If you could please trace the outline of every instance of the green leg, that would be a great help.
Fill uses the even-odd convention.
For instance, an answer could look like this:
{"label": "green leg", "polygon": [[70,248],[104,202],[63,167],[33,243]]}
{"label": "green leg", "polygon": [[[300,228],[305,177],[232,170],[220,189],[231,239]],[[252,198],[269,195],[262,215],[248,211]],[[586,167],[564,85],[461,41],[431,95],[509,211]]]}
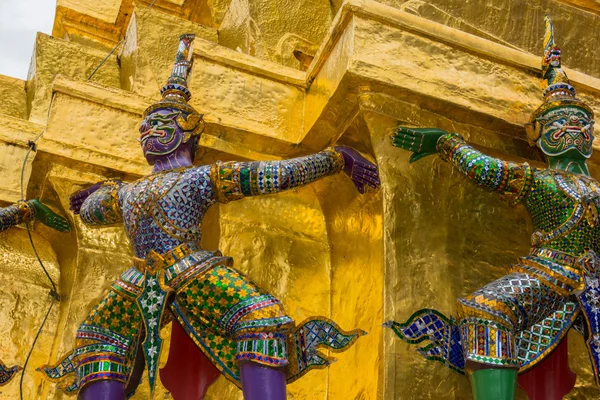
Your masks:
{"label": "green leg", "polygon": [[517,369],[500,368],[479,369],[470,374],[470,378],[474,400],[514,400],[516,396],[517,374]]}

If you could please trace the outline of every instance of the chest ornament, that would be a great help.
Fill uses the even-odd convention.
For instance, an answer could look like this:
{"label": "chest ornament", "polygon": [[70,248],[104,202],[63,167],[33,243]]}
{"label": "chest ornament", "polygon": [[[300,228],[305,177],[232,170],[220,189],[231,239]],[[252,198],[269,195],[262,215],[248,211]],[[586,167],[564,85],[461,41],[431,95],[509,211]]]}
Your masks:
{"label": "chest ornament", "polygon": [[550,232],[536,231],[531,235],[531,245],[536,246],[551,242],[570,233],[575,228],[585,221],[592,227],[596,226],[599,220],[598,207],[600,207],[600,189],[594,180],[560,173],[554,170],[553,177],[559,189],[574,202],[575,206],[573,211],[564,223]]}

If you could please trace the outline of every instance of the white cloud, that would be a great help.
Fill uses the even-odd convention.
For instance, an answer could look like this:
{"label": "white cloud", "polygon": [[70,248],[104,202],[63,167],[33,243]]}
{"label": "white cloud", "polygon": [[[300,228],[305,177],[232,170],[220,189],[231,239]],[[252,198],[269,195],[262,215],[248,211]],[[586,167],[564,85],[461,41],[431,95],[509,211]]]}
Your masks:
{"label": "white cloud", "polygon": [[0,0],[0,15],[2,19],[0,26],[0,54],[2,54],[2,62],[0,62],[0,74],[19,78],[26,79],[37,32],[51,34],[55,14],[56,4],[55,0]]}

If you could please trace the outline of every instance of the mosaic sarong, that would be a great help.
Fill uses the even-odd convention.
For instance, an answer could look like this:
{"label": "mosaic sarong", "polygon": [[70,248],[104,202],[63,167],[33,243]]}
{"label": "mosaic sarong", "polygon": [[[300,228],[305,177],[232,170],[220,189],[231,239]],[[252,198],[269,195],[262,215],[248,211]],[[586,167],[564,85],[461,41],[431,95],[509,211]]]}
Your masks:
{"label": "mosaic sarong", "polygon": [[529,256],[520,258],[520,263],[513,265],[511,273],[487,285],[468,296],[458,300],[458,318],[448,318],[436,310],[424,309],[415,313],[404,323],[389,322],[384,325],[391,328],[400,338],[410,343],[429,341],[427,345],[416,350],[429,360],[439,361],[457,372],[464,373],[467,360],[499,367],[512,367],[524,372],[538,363],[560,343],[580,313],[580,309],[576,295],[583,286],[583,269],[574,267],[575,259],[567,260],[564,253],[534,248]]}
{"label": "mosaic sarong", "polygon": [[[274,367],[287,367],[289,382],[294,381],[312,369],[326,367],[332,359],[319,352],[318,348],[324,346],[333,351],[343,351],[365,332],[359,330],[344,332],[335,323],[324,317],[311,318],[298,326],[285,313],[279,300],[261,289],[244,275],[230,267],[231,259],[204,250],[191,254],[200,261],[179,272],[171,266],[165,270],[164,286],[173,290],[173,296],[167,298],[166,303],[170,311],[163,314],[161,326],[168,322],[167,315],[173,315],[201,350],[225,376],[239,386],[239,361],[250,361]],[[68,393],[75,393],[88,382],[109,379],[129,383],[140,340],[148,342],[148,335],[143,332],[153,329],[149,320],[156,316],[145,311],[139,301],[149,284],[147,277],[136,268],[130,268],[113,284],[111,290],[93,310],[77,332],[76,348],[55,365],[42,367],[42,371],[52,380],[61,382],[61,388]],[[158,361],[159,354],[151,355]],[[159,301],[150,303],[151,308]]]}

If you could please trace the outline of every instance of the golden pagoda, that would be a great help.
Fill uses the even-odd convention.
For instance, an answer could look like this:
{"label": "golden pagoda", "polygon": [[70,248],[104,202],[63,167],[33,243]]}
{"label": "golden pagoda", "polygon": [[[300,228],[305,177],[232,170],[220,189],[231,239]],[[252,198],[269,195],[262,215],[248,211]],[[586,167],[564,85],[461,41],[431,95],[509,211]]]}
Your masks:
{"label": "golden pagoda", "polygon": [[[75,330],[110,285],[128,265],[131,255],[123,227],[88,229],[68,210],[70,194],[104,179],[134,180],[150,171],[136,139],[143,111],[160,97],[159,89],[169,76],[180,34],[195,33],[194,68],[189,81],[193,107],[203,114],[206,124],[196,162],[273,159],[307,154],[337,143],[352,145],[378,163],[383,187],[367,196],[359,196],[351,182],[338,175],[288,194],[241,200],[238,204],[213,206],[206,219],[204,248],[219,248],[235,258],[236,266],[281,299],[289,315],[299,321],[312,314],[326,315],[344,325],[369,332],[327,370],[313,372],[289,386],[289,399],[333,400],[470,399],[469,382],[439,365],[432,366],[381,326],[386,319],[405,320],[415,308],[434,306],[450,315],[456,299],[506,271],[495,266],[508,265],[529,248],[529,221],[524,212],[508,212],[509,206],[463,180],[435,156],[409,166],[409,153],[394,149],[388,138],[398,125],[431,126],[462,133],[467,141],[491,154],[542,166],[541,155],[528,144],[524,126],[540,100],[539,65],[544,13],[552,15],[556,29],[561,31],[568,76],[580,95],[595,111],[600,110],[599,5],[593,0],[524,1],[520,0],[293,0],[58,0],[52,36],[38,33],[27,81],[0,75],[0,115],[0,201],[4,206],[21,199],[22,187],[28,198],[36,197],[68,217],[74,229],[68,234],[57,233],[36,222],[32,234],[37,250],[59,288],[61,300],[52,310],[24,374],[23,399],[67,399],[55,385],[44,380],[36,368],[54,361],[73,345]],[[0,358],[8,365],[23,365],[50,303],[49,283],[38,263],[24,227],[0,233],[2,291],[0,295]],[[578,375],[577,385],[567,399],[585,399],[597,396],[582,336],[569,334],[571,367]],[[242,392],[222,376],[209,390],[206,399],[242,399]],[[0,399],[19,399],[19,378],[0,388]],[[589,161],[592,176],[600,177],[600,150]],[[30,140],[37,140],[37,150],[28,157],[21,183],[21,172]],[[148,399],[147,386],[142,384],[133,399]],[[160,384],[154,398],[172,398]]]}

